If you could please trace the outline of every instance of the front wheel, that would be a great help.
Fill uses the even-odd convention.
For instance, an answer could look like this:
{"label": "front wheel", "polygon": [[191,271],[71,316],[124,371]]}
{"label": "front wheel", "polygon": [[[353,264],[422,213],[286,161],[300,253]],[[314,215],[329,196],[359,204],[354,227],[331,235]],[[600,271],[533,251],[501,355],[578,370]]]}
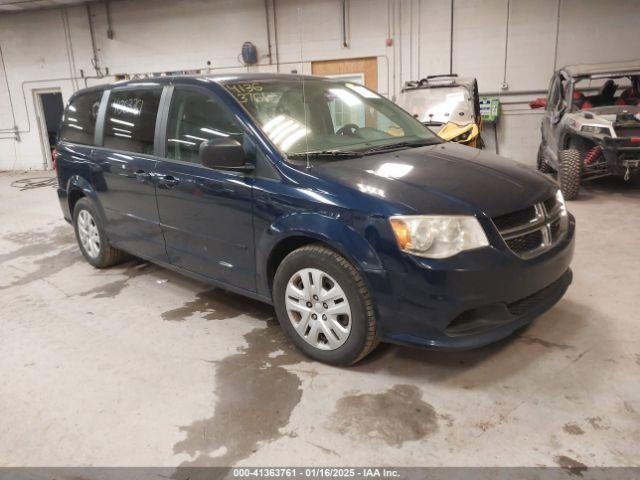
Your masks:
{"label": "front wheel", "polygon": [[563,195],[566,200],[573,200],[577,198],[579,193],[581,180],[581,159],[580,152],[576,149],[567,149],[560,152],[558,178],[560,183],[560,187]]}
{"label": "front wheel", "polygon": [[374,349],[378,343],[376,332],[376,321],[372,299],[362,277],[349,261],[336,252],[320,244],[313,244],[296,249],[284,259],[278,268],[274,279],[273,294],[274,305],[279,322],[295,346],[312,359],[334,365],[349,365],[358,362]]}

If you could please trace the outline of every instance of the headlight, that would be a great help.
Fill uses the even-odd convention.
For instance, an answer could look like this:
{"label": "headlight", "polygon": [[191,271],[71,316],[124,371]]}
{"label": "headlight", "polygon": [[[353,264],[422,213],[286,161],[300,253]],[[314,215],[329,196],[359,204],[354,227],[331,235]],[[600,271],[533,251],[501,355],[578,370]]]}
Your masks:
{"label": "headlight", "polygon": [[609,135],[611,130],[607,127],[601,126],[588,125],[584,125],[581,127],[581,131],[587,133],[601,135]]}
{"label": "headlight", "polygon": [[446,258],[455,255],[461,251],[484,247],[489,245],[485,232],[476,218],[472,216],[434,216],[396,216],[390,217],[390,222],[399,246],[401,250],[414,255],[430,258]]}

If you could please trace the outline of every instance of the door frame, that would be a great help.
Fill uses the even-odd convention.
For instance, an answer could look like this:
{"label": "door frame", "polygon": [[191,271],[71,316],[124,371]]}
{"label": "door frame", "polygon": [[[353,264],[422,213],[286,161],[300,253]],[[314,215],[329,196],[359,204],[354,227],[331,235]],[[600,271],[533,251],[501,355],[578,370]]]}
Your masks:
{"label": "door frame", "polygon": [[[53,163],[51,155],[51,146],[49,140],[42,98],[43,94],[59,93],[62,99],[62,87],[47,87],[49,88],[32,89],[36,120],[39,128],[40,144],[44,160],[42,166],[44,170],[53,170]],[[63,110],[64,108],[64,99],[63,101]]]}

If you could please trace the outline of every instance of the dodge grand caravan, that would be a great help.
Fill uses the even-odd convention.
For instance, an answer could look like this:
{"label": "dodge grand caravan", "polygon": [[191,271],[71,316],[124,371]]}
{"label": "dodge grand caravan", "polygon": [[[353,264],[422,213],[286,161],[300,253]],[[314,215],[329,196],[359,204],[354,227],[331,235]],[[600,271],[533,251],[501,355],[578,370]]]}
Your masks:
{"label": "dodge grand caravan", "polygon": [[65,111],[55,157],[59,185],[58,194],[64,217],[74,226],[79,247],[87,262],[100,269],[117,263],[128,253],[232,291],[272,304],[280,323],[294,344],[311,358],[331,364],[351,364],[365,357],[380,341],[425,347],[463,349],[481,346],[509,335],[558,302],[571,282],[575,224],[555,183],[536,171],[476,149],[442,141],[405,111],[361,85],[321,78],[265,74],[246,74],[221,77],[169,77],[89,88],[75,93]]}

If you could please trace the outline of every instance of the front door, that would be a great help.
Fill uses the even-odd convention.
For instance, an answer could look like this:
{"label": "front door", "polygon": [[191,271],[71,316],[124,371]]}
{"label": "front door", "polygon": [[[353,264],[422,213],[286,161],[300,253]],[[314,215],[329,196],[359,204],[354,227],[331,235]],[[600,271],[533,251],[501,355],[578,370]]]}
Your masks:
{"label": "front door", "polygon": [[95,168],[94,180],[107,220],[106,227],[110,240],[118,247],[144,258],[166,261],[166,253],[156,204],[154,172],[159,160],[154,155],[154,142],[158,109],[162,88],[128,88],[106,92],[101,107],[104,112],[103,135],[103,145],[94,149],[92,155]]}
{"label": "front door", "polygon": [[219,137],[233,137],[242,143],[244,134],[229,111],[211,92],[200,88],[174,87],[166,124],[166,159],[159,164],[156,170],[158,184],[157,201],[161,225],[166,243],[166,250],[171,263],[182,268],[249,291],[255,291],[255,263],[253,231],[252,193],[252,177],[239,173],[210,169],[200,164],[198,152],[200,144],[204,141]]}

